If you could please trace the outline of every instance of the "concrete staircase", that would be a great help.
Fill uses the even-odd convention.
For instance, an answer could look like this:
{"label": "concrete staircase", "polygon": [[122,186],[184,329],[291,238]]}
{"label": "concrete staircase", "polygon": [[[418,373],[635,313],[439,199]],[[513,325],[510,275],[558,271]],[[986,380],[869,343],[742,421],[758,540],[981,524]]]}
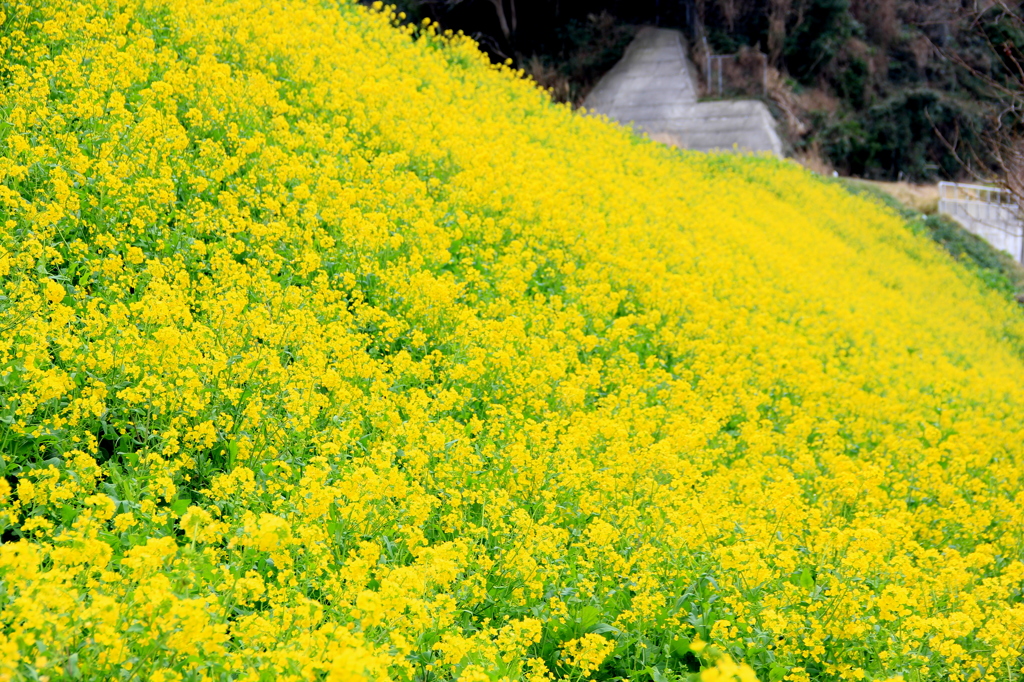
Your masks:
{"label": "concrete staircase", "polygon": [[697,72],[686,55],[684,38],[679,31],[648,27],[641,30],[627,49],[623,57],[598,83],[584,101],[586,108],[648,133],[655,139],[684,148],[702,151],[739,149],[753,151],[766,151],[782,156],[782,146],[773,118],[765,105],[757,100],[698,102]]}

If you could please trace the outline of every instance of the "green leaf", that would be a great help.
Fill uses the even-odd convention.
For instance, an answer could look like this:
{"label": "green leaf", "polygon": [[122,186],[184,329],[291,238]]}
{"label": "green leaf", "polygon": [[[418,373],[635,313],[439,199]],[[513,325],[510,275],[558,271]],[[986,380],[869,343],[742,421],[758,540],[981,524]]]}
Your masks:
{"label": "green leaf", "polygon": [[799,578],[799,586],[806,590],[810,590],[814,588],[815,582],[813,575],[809,567],[804,566],[802,569]]}
{"label": "green leaf", "polygon": [[591,628],[598,624],[601,613],[600,609],[591,605],[588,605],[583,608],[580,613],[579,620],[583,632],[589,632]]}
{"label": "green leaf", "polygon": [[121,544],[120,539],[117,535],[107,532],[100,532],[98,535],[99,539],[109,545],[113,550],[117,551],[120,547]]}
{"label": "green leaf", "polygon": [[788,669],[780,665],[776,664],[770,668],[768,678],[770,682],[780,682],[788,672]]}
{"label": "green leaf", "polygon": [[65,665],[65,674],[72,679],[80,679],[82,676],[78,663],[78,652],[69,655]]}
{"label": "green leaf", "polygon": [[176,499],[171,503],[170,507],[176,514],[181,515],[185,513],[190,505],[191,501],[187,499]]}
{"label": "green leaf", "polygon": [[617,634],[621,633],[621,630],[609,624],[605,623],[599,623],[592,627],[588,632],[595,634],[601,634],[610,633]]}
{"label": "green leaf", "polygon": [[78,514],[78,510],[68,505],[64,505],[60,510],[61,519],[65,526],[70,527]]}

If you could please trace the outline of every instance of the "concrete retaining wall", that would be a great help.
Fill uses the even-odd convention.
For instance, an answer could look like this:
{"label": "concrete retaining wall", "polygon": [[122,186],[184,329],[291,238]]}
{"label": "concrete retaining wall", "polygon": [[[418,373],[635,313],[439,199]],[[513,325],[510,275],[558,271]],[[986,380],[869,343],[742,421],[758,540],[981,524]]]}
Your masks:
{"label": "concrete retaining wall", "polygon": [[641,30],[627,49],[622,59],[603,77],[584,101],[586,108],[648,133],[655,138],[684,148],[702,151],[739,149],[753,151],[769,151],[781,157],[782,146],[773,117],[762,102],[754,100],[699,102],[695,67],[687,58],[684,38],[679,31],[647,27]]}

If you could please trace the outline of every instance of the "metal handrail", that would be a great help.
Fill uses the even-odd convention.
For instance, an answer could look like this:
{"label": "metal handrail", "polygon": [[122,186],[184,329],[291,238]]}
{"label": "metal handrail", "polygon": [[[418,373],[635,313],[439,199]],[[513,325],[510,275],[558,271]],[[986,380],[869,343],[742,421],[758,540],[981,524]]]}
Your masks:
{"label": "metal handrail", "polygon": [[[712,53],[706,36],[702,38],[705,58],[705,84],[710,95],[713,91],[713,83],[714,65],[717,65],[717,88],[719,97],[724,94],[723,83],[723,63],[727,60],[735,60],[738,55],[732,54],[716,55]],[[767,55],[759,51],[762,63],[762,94],[767,97],[768,87],[768,59]]]}
{"label": "metal handrail", "polygon": [[1001,188],[981,185],[954,183],[945,181],[938,184],[940,199],[959,201],[961,196],[966,198],[962,200],[973,200],[996,204],[1011,204],[1016,206],[1016,200],[1011,193]]}

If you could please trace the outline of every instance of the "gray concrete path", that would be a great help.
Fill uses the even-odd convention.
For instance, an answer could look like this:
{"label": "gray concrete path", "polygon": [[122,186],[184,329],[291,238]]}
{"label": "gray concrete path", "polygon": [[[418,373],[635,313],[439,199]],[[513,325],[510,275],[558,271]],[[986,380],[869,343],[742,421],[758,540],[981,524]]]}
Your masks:
{"label": "gray concrete path", "polygon": [[655,139],[689,149],[704,151],[738,148],[751,151],[769,151],[778,156],[782,156],[782,146],[773,118],[765,105],[757,100],[697,102],[698,89],[695,68],[687,58],[684,38],[679,31],[646,27],[639,32],[621,59],[598,83],[584,101],[585,107],[626,125],[631,125],[650,134]]}

